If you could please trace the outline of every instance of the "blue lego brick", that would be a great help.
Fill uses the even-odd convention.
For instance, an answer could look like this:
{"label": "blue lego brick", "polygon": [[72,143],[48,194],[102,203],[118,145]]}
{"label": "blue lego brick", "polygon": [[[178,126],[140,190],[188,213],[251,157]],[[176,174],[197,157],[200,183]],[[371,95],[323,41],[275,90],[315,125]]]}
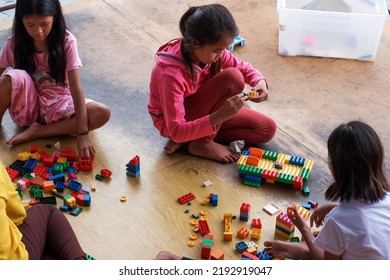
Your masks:
{"label": "blue lego brick", "polygon": [[236,243],[235,248],[236,246],[236,250],[240,253],[244,252],[248,247],[246,243],[243,241],[239,241],[241,242]]}
{"label": "blue lego brick", "polygon": [[65,182],[65,177],[64,173],[58,173],[60,174],[56,174],[49,177],[48,180],[50,180],[54,182],[54,183],[59,182]]}
{"label": "blue lego brick", "polygon": [[25,169],[31,172],[32,172],[34,168],[37,163],[37,160],[32,158],[30,158],[25,162],[24,167]]}
{"label": "blue lego brick", "polygon": [[211,197],[210,202],[211,205],[216,207],[217,205],[218,207],[218,196],[219,195],[215,194]]}
{"label": "blue lego brick", "polygon": [[82,187],[82,184],[79,182],[75,180],[70,180],[68,183],[68,188],[75,191],[79,191]]}
{"label": "blue lego brick", "polygon": [[65,188],[65,183],[63,182],[55,182],[55,189],[59,192],[63,192]]}
{"label": "blue lego brick", "polygon": [[264,251],[261,251],[257,253],[257,257],[261,259],[259,260],[271,260],[270,256]]}
{"label": "blue lego brick", "polygon": [[306,160],[304,159],[306,158],[303,158],[295,156],[291,156],[290,160],[289,161],[290,164],[299,166],[303,166]]}

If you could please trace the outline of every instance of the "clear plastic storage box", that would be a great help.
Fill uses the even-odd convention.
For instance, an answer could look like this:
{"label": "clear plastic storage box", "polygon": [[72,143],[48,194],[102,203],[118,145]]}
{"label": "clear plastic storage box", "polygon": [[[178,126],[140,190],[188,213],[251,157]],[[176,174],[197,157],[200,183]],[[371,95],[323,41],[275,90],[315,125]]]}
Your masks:
{"label": "clear plastic storage box", "polygon": [[355,59],[369,61],[374,61],[376,56],[386,18],[388,14],[387,8],[385,0],[277,0],[277,6],[279,17],[279,54],[285,56],[311,56]]}

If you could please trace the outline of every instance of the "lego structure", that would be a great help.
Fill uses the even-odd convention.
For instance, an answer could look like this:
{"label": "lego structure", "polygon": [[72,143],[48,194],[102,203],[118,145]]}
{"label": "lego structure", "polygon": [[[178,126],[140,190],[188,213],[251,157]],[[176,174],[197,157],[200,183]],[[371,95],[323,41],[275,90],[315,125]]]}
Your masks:
{"label": "lego structure", "polygon": [[303,158],[295,156],[251,147],[247,150],[243,151],[237,163],[239,174],[243,179],[243,184],[254,187],[260,187],[262,180],[266,180],[266,182],[271,183],[278,182],[292,185],[294,189],[303,190],[304,188],[303,184],[308,180],[314,164],[313,160]]}

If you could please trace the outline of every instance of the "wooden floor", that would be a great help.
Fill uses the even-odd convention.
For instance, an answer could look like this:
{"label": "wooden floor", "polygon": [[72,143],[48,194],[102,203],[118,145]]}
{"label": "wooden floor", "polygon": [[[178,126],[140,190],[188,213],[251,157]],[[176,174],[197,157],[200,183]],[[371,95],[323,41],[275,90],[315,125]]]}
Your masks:
{"label": "wooden floor", "polygon": [[[307,57],[283,57],[278,55],[278,16],[275,1],[245,1],[221,0],[235,16],[242,37],[246,38],[246,46],[234,49],[235,54],[259,68],[267,78],[270,86],[270,99],[265,103],[248,105],[276,119],[278,130],[275,139],[261,148],[313,159],[315,163],[308,185],[311,191],[309,198],[288,186],[265,184],[259,189],[244,186],[239,179],[236,164],[224,164],[190,156],[184,152],[168,156],[162,154],[165,142],[154,128],[147,111],[149,75],[154,62],[154,54],[158,47],[169,40],[179,36],[178,23],[180,16],[189,6],[209,3],[213,1],[94,0],[82,1],[63,5],[69,27],[78,39],[80,52],[83,63],[82,80],[86,95],[109,105],[112,110],[112,118],[106,126],[92,133],[91,137],[97,151],[93,171],[79,173],[79,180],[86,186],[96,186],[97,191],[92,194],[92,203],[77,218],[66,214],[86,251],[98,259],[152,259],[160,250],[168,249],[188,257],[199,258],[203,238],[199,235],[194,248],[186,247],[192,233],[191,214],[206,208],[209,227],[215,239],[214,249],[224,250],[226,259],[236,259],[240,257],[235,251],[235,243],[241,240],[236,237],[230,242],[223,242],[223,214],[228,213],[238,216],[242,202],[251,204],[251,218],[261,218],[263,224],[262,237],[257,243],[261,250],[263,241],[274,238],[275,216],[268,215],[261,209],[270,202],[275,202],[284,209],[292,203],[305,203],[309,199],[324,203],[323,192],[332,180],[327,167],[326,141],[329,134],[339,123],[357,119],[367,122],[375,128],[382,138],[387,156],[390,152],[389,98],[390,80],[390,23],[387,19],[375,63],[351,60]],[[46,149],[45,145],[60,142],[63,147],[75,147],[75,139],[71,137],[56,137],[10,147],[4,143],[19,130],[6,114],[0,132],[1,161],[6,165],[11,164],[19,153],[30,149],[31,144],[54,153],[55,148]],[[126,163],[137,154],[141,160],[141,174],[139,178],[126,177]],[[12,21],[0,21],[0,43],[5,43]],[[177,198],[190,192],[197,196],[191,206],[178,204]],[[212,192],[219,195],[218,207],[200,205]],[[95,176],[103,167],[112,171],[111,180],[95,181]],[[232,223],[233,232],[248,224],[237,220]],[[208,179],[215,183],[205,188],[201,185]],[[122,195],[128,197],[125,203],[119,202]],[[386,160],[388,176],[390,163],[388,155]],[[189,214],[184,213],[185,209],[191,210]]]}

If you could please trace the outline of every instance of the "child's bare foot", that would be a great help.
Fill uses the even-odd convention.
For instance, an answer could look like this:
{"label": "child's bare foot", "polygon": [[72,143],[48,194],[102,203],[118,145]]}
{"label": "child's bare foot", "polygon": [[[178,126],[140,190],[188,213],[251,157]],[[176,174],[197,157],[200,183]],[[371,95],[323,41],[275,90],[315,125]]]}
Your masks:
{"label": "child's bare foot", "polygon": [[32,124],[26,129],[22,132],[13,136],[11,139],[6,142],[7,144],[12,145],[23,143],[38,138],[37,133],[38,129],[42,127],[41,123],[35,122]]}
{"label": "child's bare foot", "polygon": [[265,241],[264,244],[265,248],[264,249],[270,257],[275,258],[283,259],[287,258],[298,259],[312,259],[309,249],[305,242],[288,242],[277,240],[272,241]]}
{"label": "child's bare foot", "polygon": [[167,154],[167,155],[175,153],[182,145],[182,143],[177,143],[171,140],[169,140],[165,146],[164,149],[165,154]]}
{"label": "child's bare foot", "polygon": [[240,154],[235,153],[231,151],[230,147],[222,145],[213,141],[208,142],[200,141],[193,141],[189,144],[188,151],[193,155],[198,156],[219,161],[224,162],[234,162],[239,158]]}
{"label": "child's bare foot", "polygon": [[181,258],[181,257],[169,251],[160,251],[156,257],[154,258],[157,260],[180,260]]}

